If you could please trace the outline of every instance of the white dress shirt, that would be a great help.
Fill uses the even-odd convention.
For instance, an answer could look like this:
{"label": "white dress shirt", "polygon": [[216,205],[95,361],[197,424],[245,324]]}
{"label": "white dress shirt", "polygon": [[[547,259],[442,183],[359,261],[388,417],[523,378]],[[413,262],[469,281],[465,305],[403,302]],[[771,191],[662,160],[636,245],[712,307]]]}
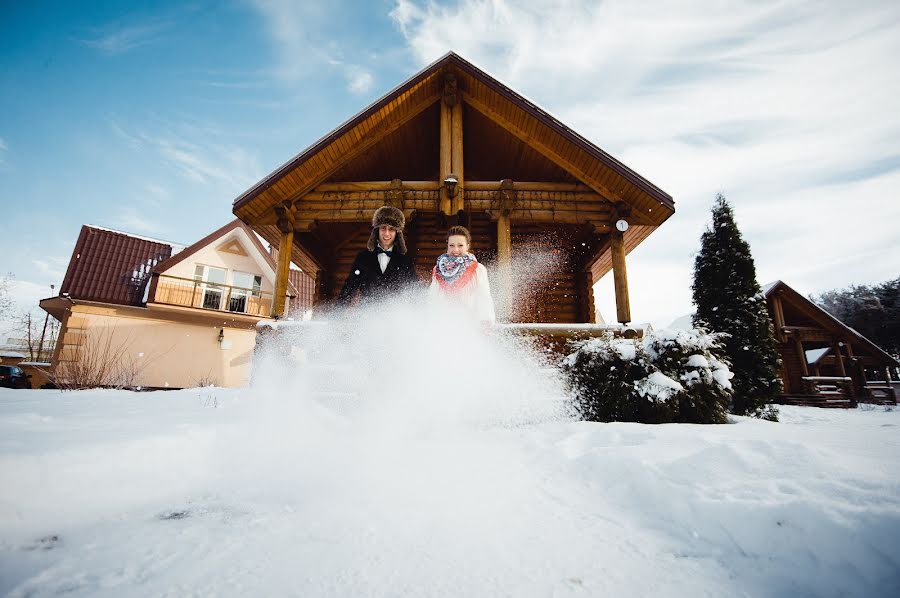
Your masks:
{"label": "white dress shirt", "polygon": [[[387,255],[383,253],[378,253],[377,257],[382,273],[384,273],[389,262],[391,258]],[[385,251],[392,251],[392,246],[386,248],[381,248]],[[381,247],[380,243],[377,246]]]}

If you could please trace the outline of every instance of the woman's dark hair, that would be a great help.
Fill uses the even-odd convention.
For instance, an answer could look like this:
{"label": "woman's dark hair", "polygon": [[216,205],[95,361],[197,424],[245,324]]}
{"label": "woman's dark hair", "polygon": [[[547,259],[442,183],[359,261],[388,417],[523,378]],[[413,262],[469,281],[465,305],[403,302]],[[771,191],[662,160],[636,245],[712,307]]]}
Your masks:
{"label": "woman's dark hair", "polygon": [[462,226],[452,226],[449,230],[447,236],[447,241],[452,236],[458,235],[459,236],[465,236],[467,244],[471,247],[471,235],[468,229]]}

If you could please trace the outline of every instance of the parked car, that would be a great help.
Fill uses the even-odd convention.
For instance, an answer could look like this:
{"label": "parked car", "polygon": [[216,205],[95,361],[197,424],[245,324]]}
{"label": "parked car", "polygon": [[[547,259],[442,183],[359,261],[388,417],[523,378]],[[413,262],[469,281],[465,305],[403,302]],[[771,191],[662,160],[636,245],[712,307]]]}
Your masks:
{"label": "parked car", "polygon": [[33,376],[24,372],[21,367],[5,365],[0,365],[0,387],[14,388],[21,389],[25,388],[32,389],[30,378]]}

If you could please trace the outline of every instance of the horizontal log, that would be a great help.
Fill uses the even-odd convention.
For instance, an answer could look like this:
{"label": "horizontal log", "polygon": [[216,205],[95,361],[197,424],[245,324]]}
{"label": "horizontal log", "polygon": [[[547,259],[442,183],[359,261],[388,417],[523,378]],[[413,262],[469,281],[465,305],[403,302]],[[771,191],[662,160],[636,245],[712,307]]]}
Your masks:
{"label": "horizontal log", "polygon": [[[386,204],[383,199],[362,198],[342,199],[338,198],[328,199],[309,199],[305,198],[295,203],[296,210],[295,217],[304,218],[309,212],[341,210],[346,211],[367,211],[371,213]],[[437,211],[437,200],[421,199],[404,199],[403,204],[404,210]]]}
{"label": "horizontal log", "polygon": [[[597,194],[591,188],[586,185],[578,183],[531,182],[527,182],[513,181],[513,190],[520,191],[556,191],[570,193],[575,192]],[[465,190],[482,191],[495,191],[500,189],[501,181],[465,181]]]}
{"label": "horizontal log", "polygon": [[[541,199],[521,199],[508,208],[513,210],[550,211],[574,211],[599,214],[603,218],[610,219],[612,212],[609,204],[589,201],[556,200],[543,198]],[[496,201],[485,199],[466,200],[465,209],[471,211],[484,211],[506,207],[501,205]]]}
{"label": "horizontal log", "polygon": [[[393,181],[361,181],[359,182],[346,182],[324,183],[317,186],[313,191],[324,192],[346,192],[377,191],[381,192],[388,191],[393,189]],[[440,189],[441,185],[438,181],[401,181],[401,188],[404,190],[418,190],[423,191]]]}

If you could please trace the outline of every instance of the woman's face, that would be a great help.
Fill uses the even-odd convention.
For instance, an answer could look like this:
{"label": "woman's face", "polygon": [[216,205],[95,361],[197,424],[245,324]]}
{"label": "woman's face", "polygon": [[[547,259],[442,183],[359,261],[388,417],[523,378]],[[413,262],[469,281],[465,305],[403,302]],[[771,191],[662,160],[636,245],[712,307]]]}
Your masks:
{"label": "woman's face", "polygon": [[467,255],[469,247],[465,236],[461,235],[453,235],[448,238],[448,245],[447,252],[450,256],[457,257]]}

